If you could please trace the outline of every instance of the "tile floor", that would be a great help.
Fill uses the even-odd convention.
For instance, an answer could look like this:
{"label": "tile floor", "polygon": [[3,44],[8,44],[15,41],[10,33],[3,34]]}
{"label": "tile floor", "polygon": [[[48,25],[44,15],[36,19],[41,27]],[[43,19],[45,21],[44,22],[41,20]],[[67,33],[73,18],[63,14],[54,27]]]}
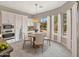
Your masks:
{"label": "tile floor", "polygon": [[[11,45],[14,49],[15,50],[11,53],[11,57],[71,57],[72,56],[70,51],[69,51],[65,48],[59,44],[55,42],[51,42],[51,46],[48,45],[46,41],[44,45],[43,54],[41,48],[36,50],[34,49],[33,49],[28,43],[24,49],[22,49],[23,41],[19,41],[19,42],[12,43]],[[36,51],[36,52],[35,53],[35,51]]]}

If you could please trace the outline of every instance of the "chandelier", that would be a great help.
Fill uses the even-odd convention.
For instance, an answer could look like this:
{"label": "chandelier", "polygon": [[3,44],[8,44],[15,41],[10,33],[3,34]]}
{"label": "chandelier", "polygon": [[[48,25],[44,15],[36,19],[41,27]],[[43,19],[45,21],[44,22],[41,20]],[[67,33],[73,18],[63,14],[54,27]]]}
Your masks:
{"label": "chandelier", "polygon": [[[40,22],[40,20],[38,16],[37,16],[33,18],[32,21],[32,22],[36,23]],[[38,15],[38,4],[35,4],[36,10],[36,15]]]}

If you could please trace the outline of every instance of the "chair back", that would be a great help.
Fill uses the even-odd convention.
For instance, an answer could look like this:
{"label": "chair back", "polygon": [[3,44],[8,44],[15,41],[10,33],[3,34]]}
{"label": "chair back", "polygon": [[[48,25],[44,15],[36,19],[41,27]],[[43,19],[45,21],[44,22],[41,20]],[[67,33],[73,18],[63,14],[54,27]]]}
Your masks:
{"label": "chair back", "polygon": [[51,33],[46,33],[46,36],[44,36],[44,39],[51,39],[50,34]]}
{"label": "chair back", "polygon": [[40,34],[35,34],[35,43],[36,45],[43,44],[44,40],[44,36],[43,35],[39,33]]}
{"label": "chair back", "polygon": [[31,40],[32,38],[33,37],[28,37],[28,33],[26,36],[24,33],[24,40]]}
{"label": "chair back", "polygon": [[43,36],[46,37],[47,36],[47,32],[42,32]]}
{"label": "chair back", "polygon": [[46,37],[50,38],[50,33],[48,33],[47,32]]}

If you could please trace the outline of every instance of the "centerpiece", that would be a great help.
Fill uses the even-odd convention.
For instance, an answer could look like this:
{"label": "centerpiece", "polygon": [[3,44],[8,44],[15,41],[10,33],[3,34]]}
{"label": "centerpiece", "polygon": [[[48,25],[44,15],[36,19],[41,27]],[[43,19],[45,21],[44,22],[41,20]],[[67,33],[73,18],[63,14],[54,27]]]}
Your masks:
{"label": "centerpiece", "polygon": [[1,52],[7,49],[8,48],[8,44],[6,43],[2,43],[4,42],[0,43],[0,52]]}

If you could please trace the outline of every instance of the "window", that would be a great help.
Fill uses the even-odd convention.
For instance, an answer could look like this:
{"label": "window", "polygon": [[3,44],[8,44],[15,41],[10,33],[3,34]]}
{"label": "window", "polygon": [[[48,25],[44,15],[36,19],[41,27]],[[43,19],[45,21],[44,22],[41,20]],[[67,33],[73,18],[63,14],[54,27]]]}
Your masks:
{"label": "window", "polygon": [[58,29],[58,16],[54,16],[54,32],[57,33]]}
{"label": "window", "polygon": [[34,23],[31,21],[33,20],[29,18],[28,21],[28,31],[33,31],[35,27],[34,28]]}
{"label": "window", "polygon": [[47,31],[47,18],[46,17],[42,17],[41,19],[40,26],[40,31],[42,32]]}
{"label": "window", "polygon": [[63,34],[66,34],[67,30],[67,14],[65,12],[63,15]]}

